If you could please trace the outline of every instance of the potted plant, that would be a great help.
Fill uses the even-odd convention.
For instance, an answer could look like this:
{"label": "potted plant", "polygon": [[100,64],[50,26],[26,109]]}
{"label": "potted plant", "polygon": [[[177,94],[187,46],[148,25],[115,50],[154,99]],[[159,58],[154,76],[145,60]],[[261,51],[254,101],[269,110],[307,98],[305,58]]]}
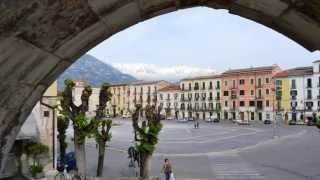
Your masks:
{"label": "potted plant", "polygon": [[316,125],[319,130],[320,128],[320,118],[318,116],[316,119]]}
{"label": "potted plant", "polygon": [[31,167],[30,165],[30,170],[32,177],[37,178],[35,179],[41,178],[44,176],[43,171],[43,167],[40,162],[40,157],[38,156],[45,154],[46,152],[47,154],[49,150],[48,146],[45,145],[40,143],[32,143],[27,146],[27,151],[28,155],[31,155],[33,160],[32,163]]}

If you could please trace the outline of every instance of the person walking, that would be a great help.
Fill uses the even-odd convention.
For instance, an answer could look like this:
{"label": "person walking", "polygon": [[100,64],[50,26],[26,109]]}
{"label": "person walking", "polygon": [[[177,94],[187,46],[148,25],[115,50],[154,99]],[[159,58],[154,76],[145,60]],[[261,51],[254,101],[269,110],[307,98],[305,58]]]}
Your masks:
{"label": "person walking", "polygon": [[165,175],[165,179],[167,180],[171,180],[169,179],[173,180],[171,179],[172,170],[172,166],[169,160],[166,158],[164,161],[163,168],[162,166],[162,171]]}

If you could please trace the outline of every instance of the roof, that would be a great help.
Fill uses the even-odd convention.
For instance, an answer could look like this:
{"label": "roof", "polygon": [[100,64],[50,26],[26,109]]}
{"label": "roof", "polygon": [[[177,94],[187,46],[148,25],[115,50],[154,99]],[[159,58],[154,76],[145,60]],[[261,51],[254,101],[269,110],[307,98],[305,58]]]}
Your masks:
{"label": "roof", "polygon": [[279,66],[277,65],[271,65],[273,66],[268,66],[252,67],[248,68],[234,69],[228,70],[222,73],[222,75],[236,74],[241,73],[252,73],[264,71],[270,71],[270,72],[274,70],[275,68],[279,68]]}
{"label": "roof", "polygon": [[167,82],[163,80],[149,81],[139,80],[137,81],[133,81],[130,83],[128,84],[133,85],[141,85],[152,84],[156,84],[162,82]]}
{"label": "roof", "polygon": [[110,85],[113,87],[122,86],[127,86],[129,84],[125,83],[114,83]]}
{"label": "roof", "polygon": [[181,81],[195,80],[208,79],[214,79],[219,78],[222,76],[220,75],[213,74],[211,75],[203,76],[199,76],[187,78],[182,79]]}
{"label": "roof", "polygon": [[282,71],[278,73],[273,77],[277,78],[280,78],[292,76],[297,76],[312,75],[313,73],[313,68],[312,66],[308,66],[306,67],[299,67],[291,69],[289,69]]}
{"label": "roof", "polygon": [[158,90],[159,91],[176,91],[180,90],[180,86],[176,84],[172,84],[170,85],[169,85],[165,87]]}

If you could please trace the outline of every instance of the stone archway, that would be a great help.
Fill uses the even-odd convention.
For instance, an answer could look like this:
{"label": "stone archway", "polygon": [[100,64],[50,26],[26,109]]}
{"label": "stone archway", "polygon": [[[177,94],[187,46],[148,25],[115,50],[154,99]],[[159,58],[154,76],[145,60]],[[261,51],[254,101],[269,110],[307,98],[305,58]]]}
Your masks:
{"label": "stone archway", "polygon": [[311,51],[320,50],[320,4],[318,0],[270,0],[266,1],[250,0],[45,0],[41,1],[35,0],[24,1],[20,0],[1,0],[0,5],[0,94],[0,166],[4,166],[6,154],[10,149],[21,126],[44,91],[58,76],[80,56],[103,40],[128,27],[150,18],[180,9],[198,6],[204,6],[216,9],[227,9],[230,13],[244,17],[269,27],[285,35]]}

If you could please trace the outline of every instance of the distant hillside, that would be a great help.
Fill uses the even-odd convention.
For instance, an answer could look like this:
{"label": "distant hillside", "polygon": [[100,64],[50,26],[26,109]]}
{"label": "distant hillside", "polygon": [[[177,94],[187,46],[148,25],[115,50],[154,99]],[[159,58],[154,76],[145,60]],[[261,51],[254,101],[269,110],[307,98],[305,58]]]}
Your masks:
{"label": "distant hillside", "polygon": [[59,90],[62,90],[64,86],[64,81],[66,78],[75,79],[84,79],[88,81],[92,86],[100,86],[102,82],[118,83],[136,80],[136,78],[130,75],[126,74],[123,73],[109,65],[99,60],[93,56],[86,54],[80,58],[61,75],[58,79],[58,86]]}

